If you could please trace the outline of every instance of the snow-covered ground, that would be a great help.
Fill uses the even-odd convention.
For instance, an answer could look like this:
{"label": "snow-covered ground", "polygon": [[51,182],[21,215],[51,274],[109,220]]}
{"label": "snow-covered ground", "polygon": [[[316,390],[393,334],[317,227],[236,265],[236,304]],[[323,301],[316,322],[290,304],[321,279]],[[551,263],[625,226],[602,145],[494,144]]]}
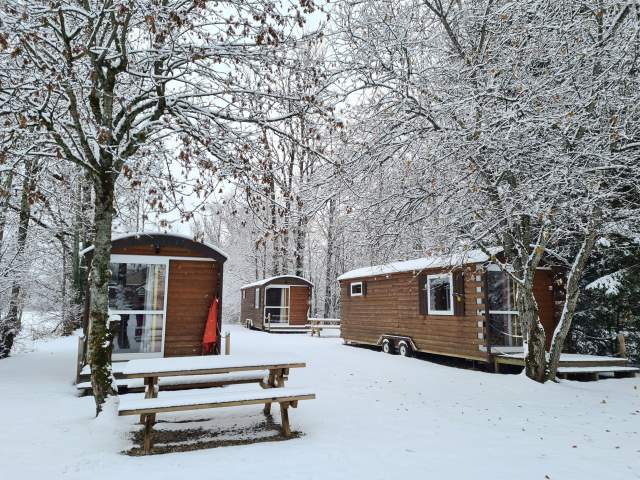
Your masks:
{"label": "snow-covered ground", "polygon": [[[76,398],[73,384],[76,338],[68,338],[37,342],[34,351],[24,351],[0,363],[0,477],[7,480],[75,478],[108,479],[144,476],[156,479],[201,478],[248,479],[373,479],[406,478],[470,479],[640,479],[640,378],[585,383],[567,382],[540,386],[520,376],[495,375],[433,364],[423,360],[390,356],[372,350],[343,346],[339,339],[251,332],[232,325],[232,350],[238,354],[282,354],[307,359],[308,368],[292,370],[287,387],[313,387],[318,399],[300,403],[290,414],[293,429],[302,431],[304,436],[291,440],[140,457],[119,453],[131,447],[130,433],[140,428],[135,417],[116,417],[111,409],[94,420],[92,397]],[[207,423],[213,427],[248,418],[260,419],[260,406],[160,415],[159,419],[183,418],[190,415],[212,419]],[[273,417],[280,422],[277,407]]]}

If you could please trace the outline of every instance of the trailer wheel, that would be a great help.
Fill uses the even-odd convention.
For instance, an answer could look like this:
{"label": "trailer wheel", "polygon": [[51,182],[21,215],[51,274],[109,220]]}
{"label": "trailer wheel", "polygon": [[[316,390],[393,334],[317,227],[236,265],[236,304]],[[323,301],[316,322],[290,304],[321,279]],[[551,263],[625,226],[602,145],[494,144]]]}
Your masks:
{"label": "trailer wheel", "polygon": [[382,351],[385,353],[390,354],[394,353],[393,345],[389,339],[384,339],[382,342]]}
{"label": "trailer wheel", "polygon": [[412,354],[412,350],[411,348],[406,341],[403,340],[399,342],[398,347],[398,354],[404,357],[410,357]]}

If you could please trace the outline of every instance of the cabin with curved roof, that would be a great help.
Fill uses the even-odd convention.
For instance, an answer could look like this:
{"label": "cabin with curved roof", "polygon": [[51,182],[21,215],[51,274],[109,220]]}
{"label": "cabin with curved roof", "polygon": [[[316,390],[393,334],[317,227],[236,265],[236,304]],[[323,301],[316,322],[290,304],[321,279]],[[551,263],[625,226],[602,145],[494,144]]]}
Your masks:
{"label": "cabin with curved roof", "polygon": [[306,327],[310,309],[313,284],[309,280],[293,275],[281,275],[259,280],[245,285],[241,287],[241,323],[248,327],[273,332],[277,331],[286,332],[306,331]]}
{"label": "cabin with curved roof", "polygon": [[[143,232],[114,237],[112,241],[111,264],[111,280],[109,284],[109,310],[114,337],[113,344],[113,360],[198,355],[203,353],[203,334],[212,304],[217,297],[217,331],[221,328],[223,268],[227,255],[216,246],[195,240],[185,235]],[[92,246],[82,251],[86,265],[90,264],[93,251]],[[220,353],[220,334],[212,353]],[[88,309],[85,310],[85,322],[88,317]]]}

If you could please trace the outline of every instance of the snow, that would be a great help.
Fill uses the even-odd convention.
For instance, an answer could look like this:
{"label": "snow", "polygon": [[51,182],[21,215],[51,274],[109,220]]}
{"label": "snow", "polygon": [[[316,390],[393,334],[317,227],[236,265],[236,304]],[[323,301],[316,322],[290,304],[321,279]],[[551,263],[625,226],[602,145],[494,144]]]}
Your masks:
{"label": "snow", "polygon": [[619,293],[620,283],[620,279],[624,271],[618,271],[599,278],[596,280],[588,284],[585,288],[588,290],[592,290],[603,289],[606,295],[613,296],[617,295]]}
{"label": "snow", "polygon": [[259,386],[250,390],[212,388],[186,392],[181,391],[163,392],[156,399],[134,398],[130,395],[123,395],[120,401],[118,411],[135,410],[150,408],[160,408],[231,402],[265,400],[277,397],[293,397],[310,396],[316,394],[311,389],[295,388],[282,388],[264,389]]}
{"label": "snow", "polygon": [[266,284],[274,280],[279,279],[294,279],[301,280],[307,283],[313,287],[313,283],[306,279],[302,277],[294,275],[278,275],[280,276],[275,276],[259,280],[252,283],[246,284],[240,288],[243,289],[253,287],[258,287]]}
{"label": "snow", "polygon": [[[403,272],[409,272],[413,271],[418,272],[429,269],[453,267],[468,264],[487,262],[490,258],[486,253],[480,250],[469,250],[469,251],[438,256],[430,256],[422,258],[379,265],[369,267],[365,267],[349,271],[339,276],[337,281]],[[490,253],[494,254],[499,252],[499,249],[492,249]]]}
{"label": "snow", "polygon": [[[291,427],[304,433],[301,437],[282,442],[270,442],[143,457],[128,456],[119,453],[131,447],[130,433],[141,429],[136,416],[119,417],[113,403],[95,420],[92,397],[78,397],[73,383],[77,341],[75,337],[36,342],[34,350],[0,361],[0,459],[2,478],[26,480],[48,478],[107,480],[145,475],[156,480],[216,476],[231,480],[253,478],[269,480],[416,478],[428,471],[428,477],[452,480],[516,478],[522,480],[560,479],[565,480],[629,480],[640,477],[640,378],[608,380],[589,383],[566,381],[556,384],[539,385],[521,376],[490,374],[431,363],[426,360],[387,355],[375,350],[342,345],[340,339],[268,334],[225,325],[232,333],[234,352],[241,355],[281,355],[308,359],[308,367],[291,370],[287,388],[312,388],[318,399],[302,403],[290,412]],[[215,431],[246,421],[262,421],[261,406],[242,407],[158,415],[158,428],[184,428],[184,424],[164,422],[185,419]],[[274,422],[279,425],[279,409],[273,409]]]}
{"label": "snow", "polygon": [[241,354],[214,356],[198,356],[144,359],[128,361],[122,370],[123,375],[142,375],[146,373],[164,372],[162,373],[181,372],[187,370],[236,369],[240,368],[249,369],[256,366],[256,370],[262,370],[269,366],[288,366],[292,364],[305,364],[304,360],[298,355],[287,356],[277,353],[268,355]]}
{"label": "snow", "polygon": [[[147,235],[151,235],[166,236],[183,238],[188,240],[195,241],[193,237],[188,235],[178,233],[152,232],[148,231],[146,232],[139,232],[129,233],[118,235],[112,236],[112,242],[118,240],[127,238],[138,237]],[[217,246],[207,242],[201,241],[196,241],[214,250],[226,258],[229,256],[221,249]],[[79,255],[82,256],[94,249],[94,245],[92,245],[84,249],[79,252]]]}
{"label": "snow", "polygon": [[[614,361],[618,361],[624,360],[619,357],[600,356],[592,355],[588,355],[576,354],[562,353],[560,360],[562,362],[602,362],[604,363]],[[502,357],[509,357],[523,359],[525,356],[524,352],[517,352],[513,353],[509,353],[501,354]]]}

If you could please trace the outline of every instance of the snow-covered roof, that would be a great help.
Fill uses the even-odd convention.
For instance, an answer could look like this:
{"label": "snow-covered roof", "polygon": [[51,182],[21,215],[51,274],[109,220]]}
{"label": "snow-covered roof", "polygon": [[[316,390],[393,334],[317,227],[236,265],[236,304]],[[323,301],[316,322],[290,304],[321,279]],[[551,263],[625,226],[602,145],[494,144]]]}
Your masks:
{"label": "snow-covered roof", "polygon": [[[152,232],[136,232],[134,233],[130,233],[113,236],[111,240],[112,242],[129,238],[137,238],[145,236],[157,236],[176,237],[181,238],[202,244],[215,251],[226,258],[229,256],[220,248],[210,243],[201,241],[194,240],[194,238],[187,235],[176,233]],[[93,250],[94,246],[92,245],[79,252],[81,256]]]}
{"label": "snow-covered roof", "polygon": [[[338,278],[339,281],[344,280],[396,273],[459,266],[466,264],[480,263],[488,261],[490,258],[486,253],[481,250],[469,250],[464,252],[460,252],[437,256],[436,255],[411,260],[394,262],[386,264],[360,268],[352,270],[342,274]],[[502,250],[499,248],[493,248],[489,250],[492,255]]]}
{"label": "snow-covered roof", "polygon": [[256,281],[248,284],[243,285],[241,288],[242,289],[253,287],[259,287],[278,279],[282,279],[286,278],[302,280],[312,286],[314,286],[313,283],[306,279],[295,275],[281,275],[277,276],[274,276]]}

